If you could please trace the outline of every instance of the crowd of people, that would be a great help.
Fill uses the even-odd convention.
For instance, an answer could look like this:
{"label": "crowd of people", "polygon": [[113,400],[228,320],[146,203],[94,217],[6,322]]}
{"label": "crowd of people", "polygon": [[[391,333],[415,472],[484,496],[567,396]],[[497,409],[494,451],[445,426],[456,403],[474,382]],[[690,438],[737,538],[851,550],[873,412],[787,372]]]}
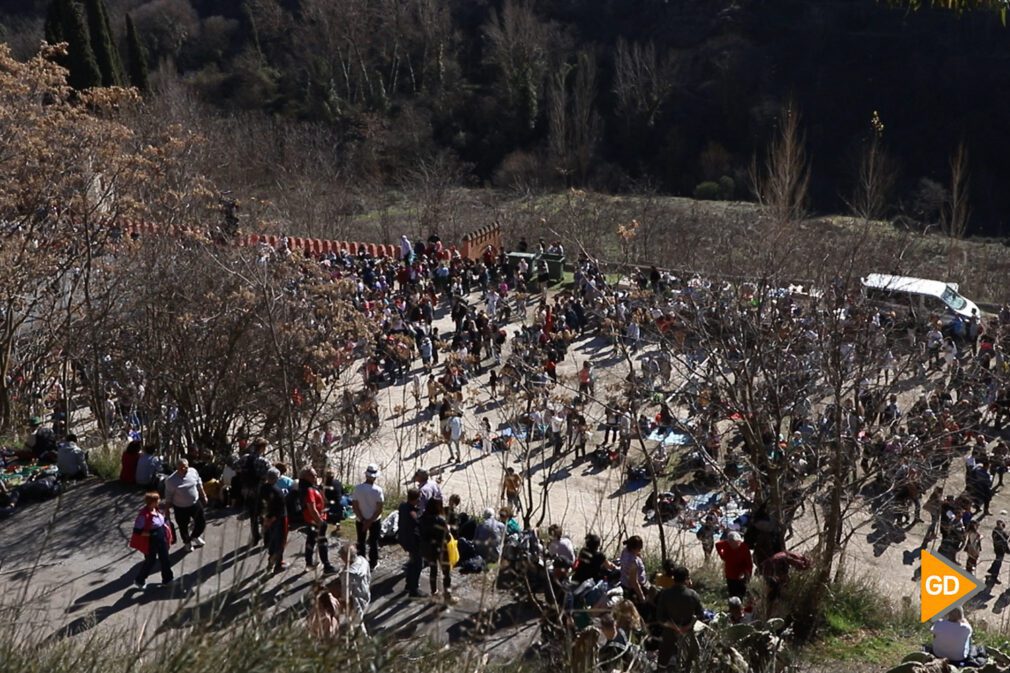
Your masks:
{"label": "crowd of people", "polygon": [[[666,473],[671,456],[700,455],[698,476],[732,488],[746,513],[729,518],[717,507],[690,520],[706,561],[714,552],[724,565],[728,620],[746,620],[756,609],[751,577],[763,579],[762,609],[770,611],[793,570],[809,568],[810,559],[786,549],[793,522],[803,511],[811,485],[833,478],[818,446],[841,436],[851,456],[842,479],[872,483],[870,500],[882,525],[911,527],[925,510],[930,519],[923,546],[939,540],[937,551],[955,562],[962,551],[972,571],[983,553],[983,519],[1008,467],[1010,450],[1000,435],[1008,410],[1006,339],[1010,308],[983,326],[977,318],[919,325],[889,307],[873,306],[832,287],[827,295],[835,302],[842,364],[855,383],[839,409],[817,395],[828,365],[818,310],[798,292],[775,290],[765,310],[756,286],[677,277],[654,268],[633,273],[630,287],[609,284],[596,262],[580,254],[570,288],[546,293],[547,268],[490,248],[478,259],[465,259],[434,237],[426,241],[402,240],[399,260],[336,251],[317,260],[334,280],[355,284],[354,306],[378,326],[369,341],[339,344],[344,363],[360,363],[361,392],[344,392],[341,420],[348,441],[380,426],[379,390],[401,384],[415,400],[415,414],[437,415],[439,432],[453,463],[503,450],[520,465],[505,467],[498,501],[477,504],[480,516],[466,517],[453,497],[444,498],[434,472],[419,470],[402,503],[386,503],[378,464],[367,465],[362,481],[347,491],[325,464],[302,467],[293,479],[286,464],[272,462],[268,441],[236,435],[240,458],[220,464],[204,453],[173,461],[174,472],[138,439],[128,444],[120,480],[151,489],[136,523],[133,545],[146,556],[135,583],[142,587],[159,561],[164,582],[173,580],[166,550],[177,534],[187,551],[204,545],[205,507],[210,500],[242,507],[251,529],[251,544],[264,546],[271,572],[283,572],[290,531],[303,530],[305,565],[335,577],[319,593],[312,623],[326,633],[341,614],[364,630],[371,573],[381,562],[382,522],[395,510],[407,596],[422,597],[421,574],[428,568],[428,595],[444,605],[454,604],[453,574],[463,567],[519,566],[538,536],[521,523],[532,456],[544,455],[555,467],[570,459],[632,469],[639,459],[647,477]],[[554,525],[542,545],[533,544],[549,578],[543,600],[563,613],[593,609],[603,630],[620,640],[636,629],[633,613],[652,626],[662,662],[670,659],[695,620],[709,620],[684,567],[666,567],[658,578],[648,578],[641,537],[629,537],[618,559],[607,559],[598,536],[589,534],[581,551]],[[753,410],[736,407],[710,372],[741,366],[768,345],[781,349],[790,428],[752,427]],[[995,558],[987,577],[996,585],[1008,544],[1007,524],[999,519],[991,533]],[[784,474],[780,508],[774,512],[757,470],[776,468]],[[330,559],[330,544],[347,514],[354,513],[354,540],[339,547],[340,570]],[[924,393],[907,408],[891,386],[901,377],[915,381]],[[677,431],[688,435],[690,448],[677,452],[648,438]],[[574,354],[573,346],[591,332],[607,344],[592,355]],[[951,470],[961,460],[965,469],[963,491],[945,494]],[[495,424],[482,409],[484,391],[503,404]],[[328,425],[315,435],[324,452],[338,444]],[[627,372],[601,384],[605,357]],[[539,241],[539,252],[564,253],[559,243]],[[80,455],[68,449],[64,462],[70,472]],[[482,384],[475,399],[465,398],[469,382]],[[559,376],[559,364],[570,363],[575,376]],[[262,259],[291,253],[283,248],[264,251]],[[444,314],[454,328],[441,331],[436,323]],[[524,238],[515,248],[523,253],[532,247]]]}

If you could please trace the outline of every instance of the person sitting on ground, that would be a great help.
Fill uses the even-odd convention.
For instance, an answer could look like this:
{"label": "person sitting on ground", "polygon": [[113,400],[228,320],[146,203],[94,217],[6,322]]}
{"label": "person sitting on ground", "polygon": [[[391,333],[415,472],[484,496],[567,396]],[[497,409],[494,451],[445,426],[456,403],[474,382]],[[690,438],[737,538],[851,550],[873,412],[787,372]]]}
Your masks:
{"label": "person sitting on ground", "polygon": [[736,623],[745,623],[749,621],[753,618],[752,614],[743,609],[743,601],[737,596],[730,596],[729,601],[726,606],[726,621],[731,624]]}
{"label": "person sitting on ground", "polygon": [[67,435],[66,440],[60,444],[57,453],[57,465],[60,478],[67,479],[82,479],[89,476],[86,453],[77,443],[77,437],[72,433]]}
{"label": "person sitting on ground", "polygon": [[136,480],[137,468],[142,449],[142,443],[138,440],[134,440],[129,442],[121,456],[121,469],[119,477],[119,481],[125,484],[137,484]]}
{"label": "person sitting on ground", "polygon": [[474,542],[477,550],[486,563],[498,563],[503,543],[506,533],[506,527],[504,523],[495,519],[495,511],[491,508],[486,508],[483,513],[483,519],[476,529]]}
{"label": "person sitting on ground", "polygon": [[601,551],[602,541],[598,535],[591,533],[586,535],[583,549],[579,553],[575,570],[573,574],[573,581],[580,584],[588,580],[601,580],[606,578],[610,572],[616,569],[615,565],[608,560],[605,554]]}
{"label": "person sitting on ground", "polygon": [[574,546],[570,538],[565,535],[561,526],[557,524],[551,524],[547,530],[551,538],[547,548],[549,556],[564,560],[570,567],[574,565],[576,558]]}
{"label": "person sitting on ground", "polygon": [[[371,581],[371,567],[366,557],[358,555],[356,547],[353,543],[347,542],[340,550],[339,554],[343,564],[340,576],[342,581],[346,578],[347,584],[348,612],[353,622],[361,628],[364,633],[365,628],[363,622],[371,601],[370,585]],[[338,600],[343,601],[344,595],[339,595]]]}
{"label": "person sitting on ground", "polygon": [[945,620],[938,621],[931,628],[933,639],[931,648],[933,653],[937,658],[946,659],[954,664],[959,664],[967,660],[987,657],[984,648],[972,646],[971,639],[973,629],[964,616],[964,612],[962,606],[957,606],[948,612]]}
{"label": "person sitting on ground", "polygon": [[28,420],[28,431],[23,442],[25,451],[18,452],[18,457],[25,460],[37,460],[44,463],[51,463],[56,461],[57,444],[55,435],[52,429],[43,426],[40,417],[34,416]]}
{"label": "person sitting on ground", "polygon": [[148,488],[156,487],[159,481],[164,472],[164,468],[161,459],[155,455],[157,448],[155,445],[148,445],[143,448],[143,451],[138,460],[135,480],[138,485]]}
{"label": "person sitting on ground", "polygon": [[600,632],[604,640],[603,644],[600,649],[599,658],[602,670],[629,670],[628,665],[643,661],[645,655],[638,646],[630,643],[627,633],[621,626],[613,614],[607,613],[599,617]]}

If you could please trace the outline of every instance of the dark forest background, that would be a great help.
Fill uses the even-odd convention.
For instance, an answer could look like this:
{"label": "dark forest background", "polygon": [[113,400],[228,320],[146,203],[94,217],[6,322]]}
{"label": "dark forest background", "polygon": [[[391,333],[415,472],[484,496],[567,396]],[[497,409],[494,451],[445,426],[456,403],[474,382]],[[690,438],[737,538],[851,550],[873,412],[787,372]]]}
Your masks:
{"label": "dark forest background", "polygon": [[[110,24],[122,54],[128,53],[126,18],[129,14],[145,49],[153,90],[180,81],[223,114],[264,113],[276,124],[312,124],[325,129],[333,147],[327,156],[345,179],[397,185],[419,170],[439,171],[463,185],[552,189],[577,186],[612,192],[644,191],[727,199],[750,199],[748,168],[774,135],[787,101],[801,112],[812,169],[811,205],[818,212],[843,212],[855,182],[862,150],[875,134],[870,119],[876,110],[884,126],[881,142],[898,172],[887,215],[929,224],[942,206],[950,183],[950,156],[962,140],[969,152],[971,219],[969,233],[994,236],[1010,235],[1010,128],[1010,31],[990,12],[958,14],[924,9],[912,12],[871,0],[205,0],[106,0]],[[1,36],[22,56],[34,51],[42,37],[49,0],[5,0],[0,11]]]}

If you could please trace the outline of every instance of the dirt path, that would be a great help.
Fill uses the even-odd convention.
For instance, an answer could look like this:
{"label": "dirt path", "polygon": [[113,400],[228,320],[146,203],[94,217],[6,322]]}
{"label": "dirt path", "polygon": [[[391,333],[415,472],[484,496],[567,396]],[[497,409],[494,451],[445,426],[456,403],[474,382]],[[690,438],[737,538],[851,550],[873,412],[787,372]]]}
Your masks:
{"label": "dirt path", "polygon": [[[140,557],[126,547],[132,519],[140,503],[139,493],[92,481],[75,487],[57,501],[27,507],[0,525],[0,591],[20,607],[16,623],[37,636],[55,638],[89,633],[95,627],[135,630],[144,624],[162,629],[185,628],[199,618],[209,618],[215,628],[223,628],[252,605],[278,619],[300,614],[313,578],[299,559],[303,538],[293,533],[287,554],[293,569],[275,577],[263,574],[264,555],[243,546],[249,533],[233,512],[216,512],[210,516],[207,547],[186,555],[176,546],[172,554],[177,576],[182,576],[178,589],[137,592],[130,587]],[[391,386],[381,390],[382,425],[376,435],[331,455],[332,462],[359,476],[367,463],[379,462],[388,504],[395,504],[417,466],[429,468],[440,478],[445,495],[460,494],[464,510],[477,514],[485,507],[498,507],[503,468],[516,458],[465,449],[463,463],[449,463],[447,446],[433,444],[437,422],[415,412],[407,386]],[[544,523],[561,523],[578,545],[586,531],[598,532],[614,554],[625,535],[636,533],[645,537],[648,554],[658,555],[658,527],[645,525],[641,509],[649,490],[623,491],[624,476],[618,469],[598,471],[567,458],[556,463],[536,459],[530,476],[539,491],[544,480],[550,478]],[[464,602],[447,612],[435,612],[428,604],[404,601],[397,557],[388,548],[373,580],[376,592],[369,626],[406,635],[420,632],[446,642],[463,637],[480,609],[500,609],[492,620],[499,638],[486,638],[487,647],[503,642],[526,643],[537,629],[510,625],[528,617],[510,603],[510,597],[487,591],[481,578],[459,577],[458,584]],[[926,528],[922,523],[906,531],[893,529],[883,536],[871,529],[865,514],[848,550],[845,569],[853,575],[872,578],[888,600],[917,602],[918,549]],[[620,384],[628,369],[600,339],[580,340],[557,369],[563,383],[574,385],[576,369],[588,358],[597,367],[597,396]],[[475,413],[475,405],[489,402],[486,374],[471,381],[466,390],[465,426],[472,437],[485,414],[496,428],[503,421],[496,407]],[[1010,597],[1010,575],[1002,586],[978,599],[979,618],[994,626],[1005,625]],[[701,565],[701,550],[693,534],[670,524],[666,529],[670,552],[694,566]],[[800,521],[791,547],[807,551],[814,522],[808,517]],[[989,536],[995,516],[982,520],[984,547],[980,575],[992,558]],[[992,502],[994,514],[1010,507],[1010,481]],[[594,402],[586,413],[592,425],[602,419],[603,406]],[[959,492],[964,476],[954,473],[946,492]],[[448,320],[442,319],[439,327],[448,332]],[[589,449],[603,438],[597,432]]]}

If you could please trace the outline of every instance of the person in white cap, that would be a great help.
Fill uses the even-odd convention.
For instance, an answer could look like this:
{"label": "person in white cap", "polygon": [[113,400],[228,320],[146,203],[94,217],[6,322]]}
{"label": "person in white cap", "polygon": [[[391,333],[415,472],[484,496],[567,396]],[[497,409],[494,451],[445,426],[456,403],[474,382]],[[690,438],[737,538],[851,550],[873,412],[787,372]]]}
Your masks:
{"label": "person in white cap", "polygon": [[357,545],[358,552],[363,558],[366,554],[366,543],[367,541],[369,565],[373,570],[377,567],[379,558],[378,547],[381,532],[380,519],[382,514],[384,502],[383,490],[375,483],[380,474],[379,467],[375,464],[368,464],[365,473],[365,481],[354,488],[351,499],[354,512],[356,517]]}

